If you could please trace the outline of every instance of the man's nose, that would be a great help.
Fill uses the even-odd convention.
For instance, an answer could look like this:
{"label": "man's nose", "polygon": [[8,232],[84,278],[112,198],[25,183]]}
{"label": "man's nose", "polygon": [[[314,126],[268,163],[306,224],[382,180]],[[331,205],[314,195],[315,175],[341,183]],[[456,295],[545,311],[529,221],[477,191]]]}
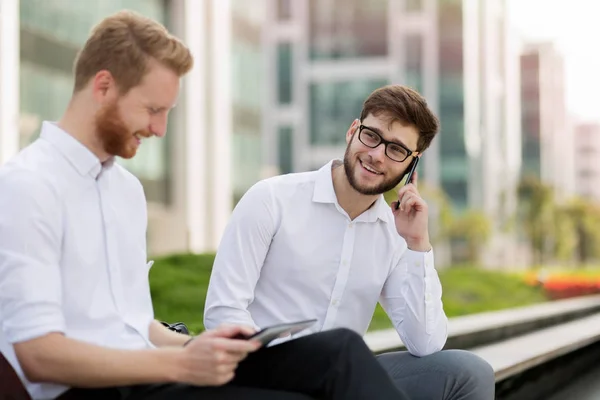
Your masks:
{"label": "man's nose", "polygon": [[167,116],[165,115],[161,115],[159,116],[155,116],[152,121],[151,123],[150,130],[154,135],[161,138],[165,136],[167,128]]}
{"label": "man's nose", "polygon": [[382,161],[386,158],[385,151],[385,143],[381,143],[373,149],[372,147],[368,153],[374,160]]}

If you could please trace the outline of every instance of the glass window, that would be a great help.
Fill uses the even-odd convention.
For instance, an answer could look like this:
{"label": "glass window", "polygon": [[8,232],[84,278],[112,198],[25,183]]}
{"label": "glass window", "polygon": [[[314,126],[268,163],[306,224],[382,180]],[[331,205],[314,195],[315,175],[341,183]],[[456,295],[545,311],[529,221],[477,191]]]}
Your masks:
{"label": "glass window", "polygon": [[423,0],[405,0],[406,11],[409,12],[417,12],[422,10],[423,8]]}
{"label": "glass window", "polygon": [[262,56],[261,50],[258,45],[235,39],[232,42],[232,51],[231,55],[232,59],[231,70],[232,78],[231,92],[234,104],[240,106],[251,109],[261,110],[262,98],[261,91],[263,79]]}
{"label": "glass window", "polygon": [[40,125],[43,120],[58,120],[61,116],[70,99],[72,90],[72,78],[64,73],[23,61],[20,68],[20,137],[20,146],[25,147],[38,137]]}
{"label": "glass window", "polygon": [[462,76],[449,75],[444,74],[440,76],[439,89],[440,100],[439,105],[440,110],[439,115],[441,128],[440,129],[440,152],[443,164],[446,158],[456,156],[466,156],[464,136],[464,94]]}
{"label": "glass window", "polygon": [[[20,30],[21,44],[20,101],[21,124],[20,141],[21,146],[25,146],[38,136],[42,120],[57,120],[62,114],[71,96],[73,81],[72,68],[77,52],[86,40],[92,27],[103,18],[122,9],[130,9],[163,23],[166,19],[165,1],[161,0],[105,0],[97,2],[91,2],[67,0],[20,0]],[[149,200],[167,202],[168,177],[167,140],[155,138],[145,141],[135,157],[130,160],[118,160],[121,164],[137,176],[142,182]]]}
{"label": "glass window", "polygon": [[249,25],[257,26],[263,23],[266,17],[266,8],[269,2],[268,0],[254,0],[250,1],[246,0],[231,0],[231,9],[234,20],[234,24],[232,27],[235,31],[236,27],[235,24],[239,22]]}
{"label": "glass window", "polygon": [[438,13],[439,23],[438,37],[439,43],[439,63],[438,65],[440,73],[448,72],[446,73],[462,74],[463,68],[463,19],[462,6],[461,2],[449,1],[443,1],[439,4],[440,8]]}
{"label": "glass window", "polygon": [[79,46],[83,45],[93,25],[108,15],[123,9],[130,9],[159,21],[164,21],[165,6],[163,0],[105,0],[94,2],[67,0],[20,0],[20,20],[22,28],[42,34],[46,34],[59,41]]}
{"label": "glass window", "polygon": [[278,20],[283,21],[291,19],[292,14],[291,5],[291,0],[277,0],[277,16]]}
{"label": "glass window", "polygon": [[232,62],[232,83],[231,87],[232,101],[232,180],[234,203],[261,177],[262,157],[261,134],[262,102],[262,87],[264,80],[264,73],[260,34],[261,22],[266,4],[264,0],[249,2],[245,0],[235,0],[232,4],[236,9],[233,16],[231,52]]}
{"label": "glass window", "polygon": [[289,43],[280,43],[277,48],[278,54],[278,100],[280,104],[288,104],[292,102],[292,93],[293,89],[292,76],[292,45]]}
{"label": "glass window", "polygon": [[453,180],[451,181],[442,181],[442,187],[444,191],[448,196],[454,208],[460,210],[466,208],[468,199],[468,186],[466,180]]}
{"label": "glass window", "polygon": [[232,182],[234,194],[234,200],[236,201],[256,182],[260,179],[261,163],[261,156],[262,152],[260,135],[256,135],[251,131],[238,130],[233,132],[232,141],[232,148],[234,164],[232,170]]}
{"label": "glass window", "polygon": [[440,134],[441,156],[444,158],[449,156],[466,155],[465,147],[464,124],[464,119],[462,115],[446,113],[440,113],[440,119],[441,125]]}
{"label": "glass window", "polygon": [[345,133],[354,119],[359,118],[364,101],[374,90],[387,84],[387,80],[379,80],[356,81],[346,82],[312,83],[310,90],[311,143],[318,145],[339,145],[345,143]]}
{"label": "glass window", "polygon": [[309,0],[310,26],[309,24],[310,55],[312,59],[331,59],[361,57],[383,56],[387,55],[387,0]]}
{"label": "glass window", "polygon": [[409,34],[406,38],[406,85],[411,87],[422,94],[423,88],[423,39],[422,35],[416,34]]}
{"label": "glass window", "polygon": [[466,180],[468,173],[468,163],[466,157],[447,157],[443,162],[443,168],[441,168],[440,175],[442,181],[449,181]]}
{"label": "glass window", "polygon": [[288,173],[293,172],[293,128],[288,126],[279,127],[278,138],[278,150],[279,165],[280,173],[284,174]]}

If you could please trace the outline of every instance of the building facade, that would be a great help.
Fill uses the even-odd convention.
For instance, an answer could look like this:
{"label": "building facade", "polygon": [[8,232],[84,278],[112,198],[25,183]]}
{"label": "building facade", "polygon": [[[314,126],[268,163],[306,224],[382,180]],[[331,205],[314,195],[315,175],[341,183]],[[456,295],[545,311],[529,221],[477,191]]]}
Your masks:
{"label": "building facade", "polygon": [[[442,121],[441,135],[423,157],[423,179],[444,188],[457,209],[475,206],[490,209],[494,207],[491,200],[500,189],[486,187],[500,165],[509,169],[505,173],[512,181],[519,170],[520,130],[518,125],[519,109],[518,82],[518,48],[511,38],[505,2],[497,0],[476,1],[466,0],[379,0],[368,2],[357,0],[271,0],[265,37],[268,74],[278,78],[267,82],[265,116],[265,161],[274,171],[285,172],[315,169],[332,158],[342,156],[345,148],[345,133],[353,119],[358,117],[364,100],[374,89],[389,83],[403,83],[423,93]],[[476,175],[469,171],[478,170],[487,176]],[[489,164],[491,171],[483,171]]]}
{"label": "building facade", "polygon": [[161,22],[189,45],[195,58],[195,68],[183,79],[179,104],[171,113],[167,136],[161,140],[154,138],[144,142],[135,158],[118,161],[142,180],[149,204],[148,244],[150,252],[156,254],[184,251],[210,251],[216,248],[234,202],[234,192],[242,192],[258,179],[260,172],[261,105],[253,101],[260,97],[261,27],[265,4],[257,0],[252,8],[243,0],[106,0],[95,2],[72,0],[3,0],[0,4],[0,97],[0,163],[5,162],[21,148],[37,138],[42,120],[58,120],[66,106],[72,91],[72,65],[92,26],[103,18],[121,9],[131,9]]}
{"label": "building facade", "polygon": [[598,202],[600,202],[600,124],[596,123],[582,123],[575,126],[576,166],[576,180],[577,194],[585,198]]}
{"label": "building facade", "polygon": [[358,118],[364,99],[375,89],[389,83],[405,84],[421,92],[441,119],[441,133],[423,156],[420,174],[422,182],[444,189],[457,213],[472,208],[481,209],[501,225],[516,211],[516,190],[521,160],[519,74],[519,47],[509,19],[506,2],[498,0],[376,0],[368,2],[357,0],[270,0],[265,36],[266,62],[269,76],[277,76],[277,80],[268,80],[265,94],[264,145],[265,162],[275,174],[316,169],[330,159],[344,157],[345,133],[354,118]]}
{"label": "building facade", "polygon": [[521,58],[521,68],[522,84],[521,88],[522,116],[523,175],[532,175],[555,188],[558,199],[566,199],[575,193],[575,155],[573,130],[568,118],[566,102],[564,59],[552,43],[530,43],[525,46]]}
{"label": "building facade", "polygon": [[[435,11],[434,2],[376,0],[369,2],[357,0],[298,0],[270,0],[264,37],[267,74],[278,78],[266,81],[264,123],[264,156],[266,169],[275,173],[283,173],[315,169],[331,159],[342,155],[345,148],[345,133],[354,119],[359,117],[363,100],[375,89],[391,82],[404,82],[407,74],[411,76],[411,83],[428,96],[435,109],[437,65],[435,49],[435,33],[432,15]],[[433,162],[436,157],[424,158],[424,164]],[[407,59],[414,60],[407,70]]]}

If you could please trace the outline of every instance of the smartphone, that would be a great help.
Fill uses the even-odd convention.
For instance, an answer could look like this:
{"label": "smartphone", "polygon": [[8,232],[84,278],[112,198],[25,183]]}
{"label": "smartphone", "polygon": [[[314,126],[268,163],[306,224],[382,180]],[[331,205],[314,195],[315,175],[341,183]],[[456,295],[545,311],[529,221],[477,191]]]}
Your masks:
{"label": "smartphone", "polygon": [[276,339],[293,335],[313,325],[318,319],[311,319],[296,322],[279,324],[264,328],[250,336],[237,336],[236,339],[257,340],[261,342],[263,346],[265,346],[272,341]]}
{"label": "smartphone", "polygon": [[[408,170],[405,182],[405,185],[411,183],[412,183],[414,174],[418,165],[418,164],[420,157],[414,157],[407,169]],[[397,201],[396,204],[395,209],[397,210],[399,207],[400,201]]]}

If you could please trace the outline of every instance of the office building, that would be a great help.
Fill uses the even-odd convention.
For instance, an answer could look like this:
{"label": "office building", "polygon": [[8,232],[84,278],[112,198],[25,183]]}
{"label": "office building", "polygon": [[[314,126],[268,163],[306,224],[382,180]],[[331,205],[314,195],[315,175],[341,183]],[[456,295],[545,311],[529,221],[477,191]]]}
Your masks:
{"label": "office building", "polygon": [[564,59],[562,55],[552,43],[530,43],[525,46],[521,58],[521,83],[522,121],[523,176],[531,175],[536,177],[545,183],[555,188],[557,196],[563,200],[575,193],[575,174],[574,143],[573,130],[568,121],[566,101]]}
{"label": "office building", "polygon": [[[359,115],[363,100],[374,89],[389,83],[407,84],[424,94],[442,121],[441,135],[423,158],[424,179],[445,189],[456,208],[478,207],[494,211],[496,194],[511,185],[518,175],[520,146],[517,49],[511,40],[504,1],[427,1],[376,0],[369,2],[358,0],[270,0],[265,47],[269,74],[278,78],[267,82],[265,117],[265,162],[279,173],[315,169],[332,158],[341,156],[345,147],[344,135],[350,123]],[[505,179],[489,179],[502,169]]]}
{"label": "office building", "polygon": [[265,41],[268,75],[278,79],[267,81],[264,133],[265,163],[275,172],[314,170],[332,158],[344,156],[345,133],[353,119],[358,117],[364,100],[372,90],[389,83],[405,84],[420,91],[441,119],[441,133],[424,155],[420,168],[422,181],[444,189],[457,213],[470,208],[482,210],[497,222],[496,231],[514,213],[516,206],[516,190],[521,160],[519,74],[519,47],[510,25],[506,2],[499,0],[376,0],[368,2],[356,0],[269,0]]}
{"label": "office building", "polygon": [[600,123],[582,123],[575,126],[575,135],[576,183],[577,194],[583,197],[600,203]]}
{"label": "office building", "polygon": [[78,50],[83,44],[92,26],[106,16],[121,9],[132,9],[161,22],[190,46],[195,58],[195,67],[184,80],[178,105],[171,113],[167,136],[161,140],[155,138],[144,141],[135,159],[119,161],[142,180],[149,204],[148,244],[150,253],[156,254],[183,251],[206,251],[215,250],[236,198],[260,177],[261,103],[254,100],[260,98],[262,52],[261,29],[264,7],[262,1],[253,1],[251,7],[246,0],[106,0],[91,2],[75,0],[3,0],[0,4],[0,125],[0,163],[5,162],[21,148],[37,138],[42,120],[57,120],[66,106],[72,90],[72,65]]}

